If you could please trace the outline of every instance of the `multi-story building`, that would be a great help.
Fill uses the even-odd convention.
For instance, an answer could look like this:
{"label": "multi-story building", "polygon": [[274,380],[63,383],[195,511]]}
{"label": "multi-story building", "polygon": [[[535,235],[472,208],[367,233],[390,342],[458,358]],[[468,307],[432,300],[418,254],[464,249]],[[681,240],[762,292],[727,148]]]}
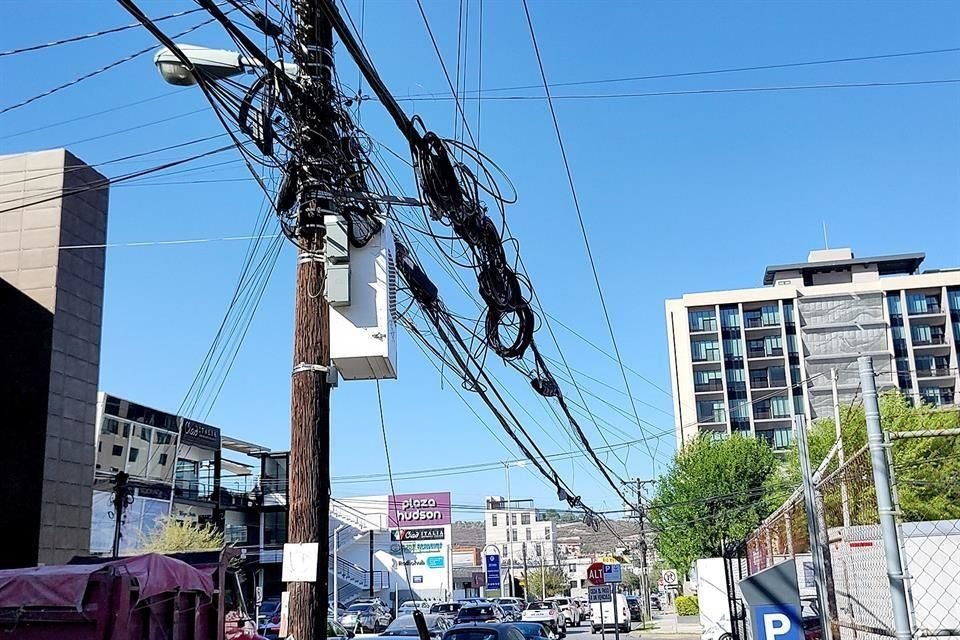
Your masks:
{"label": "multi-story building", "polygon": [[551,566],[557,566],[560,561],[556,539],[556,523],[546,517],[545,513],[536,509],[533,500],[527,499],[510,501],[500,496],[492,496],[485,499],[485,536],[486,544],[496,546],[501,556],[502,583],[507,584],[506,580],[521,577],[525,553],[528,567],[538,567],[541,563]]}
{"label": "multi-story building", "polygon": [[776,449],[790,445],[792,416],[804,415],[811,419],[832,416],[834,371],[840,404],[850,404],[859,393],[858,355],[872,355],[880,389],[897,388],[916,402],[944,405],[958,404],[958,349],[960,345],[960,269],[920,271],[922,253],[856,258],[850,249],[812,251],[806,263],[767,266],[760,288],[688,294],[665,303],[677,439],[680,444],[704,432],[722,436],[733,433],[752,434],[766,439]]}
{"label": "multi-story building", "polygon": [[86,551],[89,538],[96,396],[99,371],[108,193],[107,182],[103,176],[64,149],[0,156],[0,389],[3,407],[4,445],[10,453],[0,467],[0,492],[5,515],[16,518],[16,524],[5,527],[0,552],[0,569],[60,563]]}

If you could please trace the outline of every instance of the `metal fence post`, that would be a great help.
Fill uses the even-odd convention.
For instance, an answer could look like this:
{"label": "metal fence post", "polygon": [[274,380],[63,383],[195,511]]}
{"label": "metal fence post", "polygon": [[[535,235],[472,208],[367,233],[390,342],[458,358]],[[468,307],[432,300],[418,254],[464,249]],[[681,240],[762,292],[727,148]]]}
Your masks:
{"label": "metal fence post", "polygon": [[911,630],[916,621],[915,606],[912,588],[912,578],[905,560],[907,556],[905,545],[906,540],[900,520],[901,509],[899,492],[893,458],[892,441],[890,436],[886,431],[883,435],[884,439],[884,451],[888,464],[892,503],[894,513],[897,518],[897,535],[900,552],[901,568],[907,600],[909,619],[911,623]]}
{"label": "metal fence post", "polygon": [[792,519],[788,508],[784,513],[784,522],[786,538],[786,546],[787,552],[790,558],[795,558],[795,555],[792,536]]}
{"label": "metal fence post", "polygon": [[872,358],[868,356],[860,356],[858,362],[866,422],[867,438],[872,464],[879,520],[884,546],[896,636],[897,640],[910,640],[912,636],[907,595],[905,587],[896,518],[892,501],[890,481],[890,469],[885,451],[885,445],[880,419],[879,406]]}

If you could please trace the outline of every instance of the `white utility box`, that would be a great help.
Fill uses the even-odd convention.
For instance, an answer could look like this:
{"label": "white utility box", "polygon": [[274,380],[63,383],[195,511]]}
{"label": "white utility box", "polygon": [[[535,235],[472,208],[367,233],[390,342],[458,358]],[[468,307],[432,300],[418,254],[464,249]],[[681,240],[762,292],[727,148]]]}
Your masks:
{"label": "white utility box", "polygon": [[349,304],[330,307],[331,359],[343,380],[396,379],[396,297],[397,277],[395,263],[395,248],[388,224],[384,221],[383,229],[362,248],[349,247]]}

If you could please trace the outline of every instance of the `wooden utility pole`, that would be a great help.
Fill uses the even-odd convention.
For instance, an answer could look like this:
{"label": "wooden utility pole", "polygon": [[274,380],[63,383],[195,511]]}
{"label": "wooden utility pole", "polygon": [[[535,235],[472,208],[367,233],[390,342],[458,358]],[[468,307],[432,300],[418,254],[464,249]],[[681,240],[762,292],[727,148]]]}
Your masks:
{"label": "wooden utility pole", "polygon": [[299,100],[299,113],[294,115],[298,148],[301,155],[299,199],[296,233],[299,255],[297,272],[292,385],[288,539],[290,543],[318,543],[316,582],[289,582],[288,628],[290,637],[306,640],[326,637],[329,553],[329,500],[330,496],[329,455],[330,387],[327,377],[330,363],[329,309],[325,296],[324,215],[334,213],[329,196],[332,179],[330,174],[332,146],[338,139],[332,121],[332,108],[320,114],[314,105],[330,105],[332,98],[333,44],[332,27],[319,11],[315,0],[296,0],[293,4],[297,17],[293,50],[300,73],[298,81],[313,99]]}

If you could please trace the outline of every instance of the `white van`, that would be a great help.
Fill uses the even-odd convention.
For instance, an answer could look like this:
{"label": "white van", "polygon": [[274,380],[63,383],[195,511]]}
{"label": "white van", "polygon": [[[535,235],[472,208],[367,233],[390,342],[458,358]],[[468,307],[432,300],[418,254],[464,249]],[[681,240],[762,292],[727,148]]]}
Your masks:
{"label": "white van", "polygon": [[593,603],[590,605],[591,611],[590,621],[591,627],[591,633],[595,634],[601,631],[601,626],[604,628],[613,628],[618,625],[621,632],[629,633],[631,629],[631,622],[629,606],[625,595],[621,593],[617,593],[615,597],[616,601],[616,614],[617,618],[615,624],[614,617],[614,603],[612,600],[599,603]]}

